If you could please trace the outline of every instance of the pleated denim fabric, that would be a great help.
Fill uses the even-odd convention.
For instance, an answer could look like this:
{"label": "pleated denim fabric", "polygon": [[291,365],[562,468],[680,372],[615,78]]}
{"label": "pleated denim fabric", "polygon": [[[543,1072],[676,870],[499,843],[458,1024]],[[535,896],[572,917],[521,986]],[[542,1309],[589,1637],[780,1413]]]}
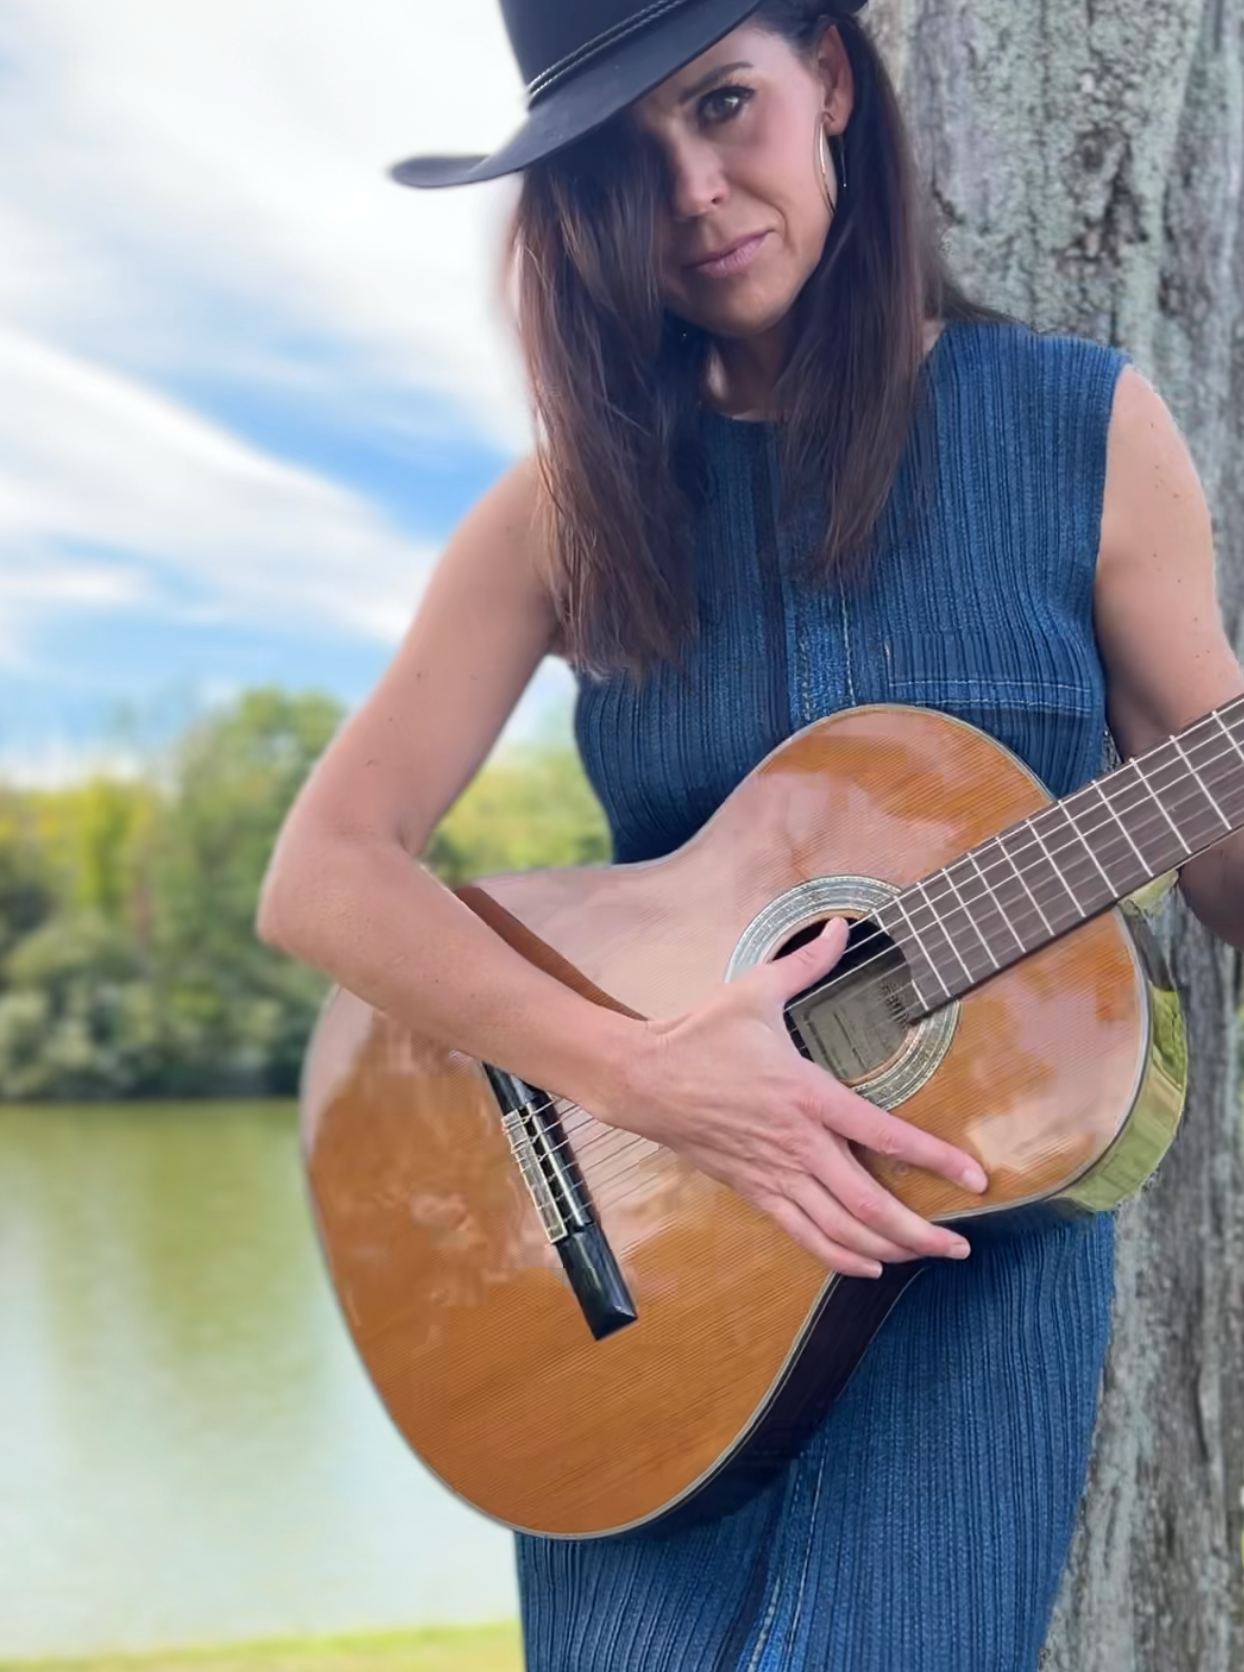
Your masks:
{"label": "pleated denim fabric", "polygon": [[[706,487],[695,539],[700,632],[679,672],[661,669],[646,681],[581,676],[575,728],[583,761],[609,818],[617,861],[650,859],[682,845],[769,750],[814,719],[862,703],[901,701],[966,718],[1008,746],[1057,796],[1069,793],[1101,770],[1106,696],[1091,614],[1110,415],[1123,357],[1080,339],[1040,337],[1018,326],[959,324],[944,332],[924,367],[921,409],[870,562],[858,577],[826,586],[806,572],[823,508],[782,494],[779,430],[705,414],[702,433]],[[698,1526],[589,1541],[516,1541],[528,1672],[1035,1672],[1087,1473],[1113,1294],[1113,1221],[1106,1216],[995,1239],[977,1233],[969,1262],[934,1264],[907,1292],[841,1398],[798,1457],[736,1513]]]}

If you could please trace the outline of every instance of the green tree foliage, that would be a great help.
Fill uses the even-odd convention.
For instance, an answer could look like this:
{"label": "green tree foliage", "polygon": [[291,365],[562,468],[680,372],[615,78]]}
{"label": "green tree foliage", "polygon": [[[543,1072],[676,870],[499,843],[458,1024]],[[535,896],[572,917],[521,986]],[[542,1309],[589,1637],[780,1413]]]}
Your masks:
{"label": "green tree foliage", "polygon": [[[257,893],[280,825],[299,788],[340,722],[341,712],[327,697],[261,688],[196,722],[143,781],[98,778],[59,792],[0,791],[0,1099],[15,1100],[288,1094],[296,1089],[301,1060],[326,985],[321,976],[259,945],[252,931]],[[424,861],[452,886],[479,875],[527,868],[595,863],[607,858],[607,829],[572,750],[551,746],[505,753],[486,768],[436,831]]]}
{"label": "green tree foliage", "polygon": [[47,856],[39,840],[36,824],[26,800],[10,792],[0,791],[0,963],[16,942],[37,927],[52,911],[55,899],[53,880]]}
{"label": "green tree foliage", "polygon": [[516,749],[495,760],[477,777],[439,827],[424,858],[431,869],[453,887],[471,878],[534,868],[558,868],[601,863],[608,859],[609,840],[606,822],[573,750],[565,745]]}
{"label": "green tree foliage", "polygon": [[135,890],[151,825],[153,797],[147,788],[96,777],[72,796],[71,860],[77,906],[114,923],[121,923],[135,901]]}

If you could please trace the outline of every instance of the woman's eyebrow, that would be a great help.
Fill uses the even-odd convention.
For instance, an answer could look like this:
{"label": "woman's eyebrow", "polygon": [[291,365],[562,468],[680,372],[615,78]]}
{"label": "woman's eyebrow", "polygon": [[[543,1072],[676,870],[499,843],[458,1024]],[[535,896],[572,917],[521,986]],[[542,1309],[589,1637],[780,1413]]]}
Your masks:
{"label": "woman's eyebrow", "polygon": [[740,61],[716,67],[680,95],[678,101],[679,105],[684,105],[699,96],[710,86],[722,77],[728,74],[753,67],[750,62]]}

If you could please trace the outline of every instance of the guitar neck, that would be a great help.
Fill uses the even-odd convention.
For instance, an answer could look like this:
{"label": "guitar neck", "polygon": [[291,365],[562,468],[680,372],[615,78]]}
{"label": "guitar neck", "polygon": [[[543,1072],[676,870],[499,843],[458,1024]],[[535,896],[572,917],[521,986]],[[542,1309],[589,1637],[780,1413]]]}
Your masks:
{"label": "guitar neck", "polygon": [[1141,886],[1182,865],[1244,825],[1244,695],[1192,724],[1185,730],[968,852],[961,859],[913,884],[873,914],[874,921],[901,947],[915,991],[912,1018],[932,1011],[1119,902]]}

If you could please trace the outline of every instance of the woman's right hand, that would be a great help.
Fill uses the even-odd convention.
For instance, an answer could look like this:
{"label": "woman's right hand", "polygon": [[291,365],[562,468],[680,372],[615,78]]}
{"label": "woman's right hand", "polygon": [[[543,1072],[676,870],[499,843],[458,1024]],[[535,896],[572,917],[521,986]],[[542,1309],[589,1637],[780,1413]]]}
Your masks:
{"label": "woman's right hand", "polygon": [[883,1188],[852,1153],[851,1144],[941,1175],[962,1188],[984,1191],[988,1180],[974,1158],[877,1107],[801,1056],[790,1039],[783,1015],[785,1003],[828,974],[848,941],[846,921],[832,918],[817,938],[789,955],[748,972],[681,1016],[645,1023],[641,1048],[632,1054],[617,1087],[591,1105],[598,1118],[668,1147],[769,1214],[793,1239],[831,1269],[846,1275],[879,1277],[883,1264],[929,1256],[966,1257],[970,1250],[965,1239],[920,1217]]}

